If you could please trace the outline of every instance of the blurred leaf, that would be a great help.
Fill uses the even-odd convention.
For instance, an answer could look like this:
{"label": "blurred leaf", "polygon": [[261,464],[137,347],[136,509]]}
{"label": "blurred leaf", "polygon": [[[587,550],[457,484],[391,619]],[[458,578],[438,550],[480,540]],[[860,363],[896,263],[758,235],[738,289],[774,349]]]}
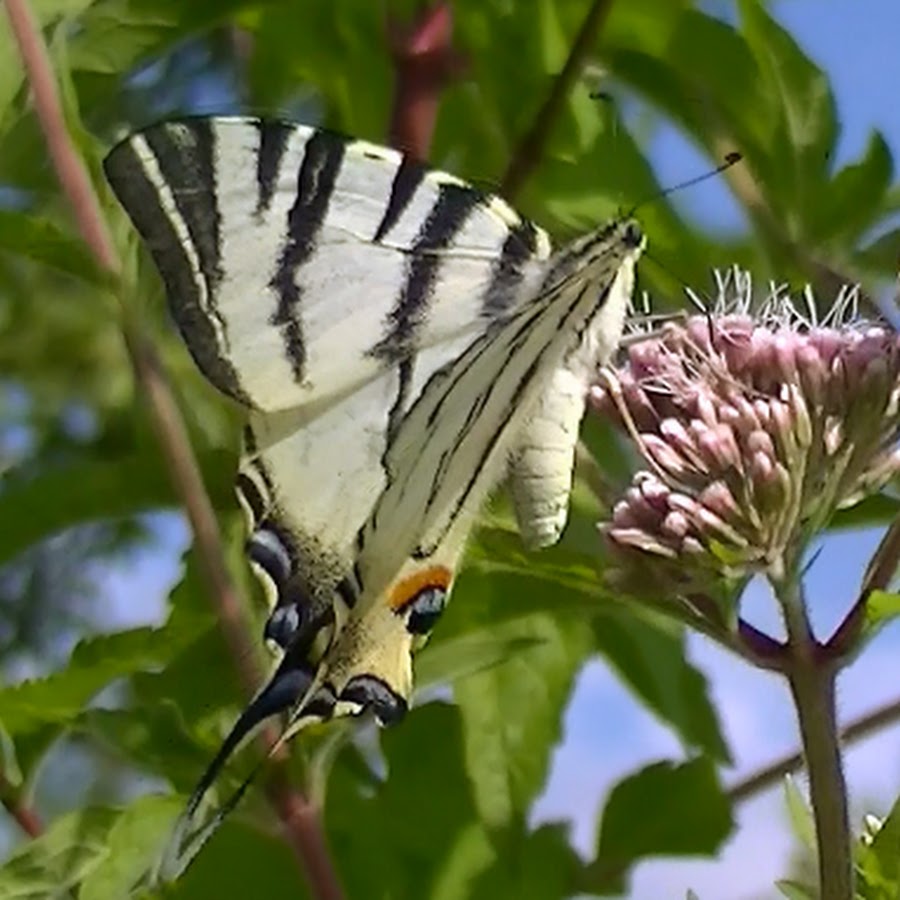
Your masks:
{"label": "blurred leaf", "polygon": [[818,891],[813,887],[791,880],[780,880],[776,882],[776,887],[782,895],[789,900],[817,900],[818,896]]}
{"label": "blurred leaf", "polygon": [[108,279],[97,266],[81,239],[66,233],[50,220],[0,208],[0,251],[17,254],[97,286],[106,284]]}
{"label": "blurred leaf", "polygon": [[66,668],[49,676],[31,680],[0,690],[0,720],[9,733],[14,736],[34,730],[47,723],[64,722],[73,719],[94,695],[113,680],[168,661],[208,626],[208,619],[197,617],[191,625],[182,621],[181,628],[139,628],[111,635],[85,639],[76,646]]}
{"label": "blurred leaf", "polygon": [[[5,536],[0,548],[0,563],[9,560],[39,540],[49,537],[68,527],[100,519],[130,515],[175,504],[176,500],[171,483],[171,477],[156,452],[142,452],[115,460],[85,459],[46,470],[36,477],[25,479],[7,478],[3,485],[0,506],[0,532]],[[230,493],[231,474],[229,453],[213,452],[203,459],[202,464],[212,496],[223,497]]]}
{"label": "blurred leaf", "polygon": [[861,880],[857,890],[860,900],[889,900],[898,896],[900,889],[900,799],[897,799],[892,809],[870,841],[861,841],[857,848],[856,867]]}
{"label": "blurred leaf", "polygon": [[900,270],[900,227],[888,231],[864,247],[860,252],[860,258],[867,266],[883,275],[896,276]]}
{"label": "blurred leaf", "polygon": [[866,603],[866,624],[868,628],[882,626],[900,614],[900,594],[887,592],[879,590],[875,590],[870,594]]}
{"label": "blurred leaf", "polygon": [[626,684],[649,709],[674,728],[687,749],[701,749],[720,762],[730,762],[730,752],[724,740],[716,711],[710,698],[708,682],[704,674],[687,660],[685,630],[671,623],[660,622],[653,625],[635,616],[627,617],[612,612],[595,620],[594,630],[598,648]]}
{"label": "blurred leaf", "polygon": [[193,900],[223,898],[290,898],[294,900],[304,900],[311,897],[297,858],[286,841],[241,823],[236,816],[227,819],[180,879],[166,890],[165,897],[169,900]]}
{"label": "blurred leaf", "polygon": [[890,150],[883,136],[878,132],[872,132],[864,156],[857,162],[846,166],[835,175],[828,190],[822,192],[817,214],[810,217],[810,237],[819,241],[837,238],[846,246],[852,246],[880,212],[881,205],[891,181],[893,170],[893,162]]}
{"label": "blurred leaf", "polygon": [[546,900],[569,897],[582,863],[568,841],[568,825],[546,824],[534,831],[523,835],[515,835],[502,843],[511,850],[495,859],[492,865],[476,876],[468,894],[460,893],[460,900],[494,900],[498,898],[515,898],[519,900]]}
{"label": "blurred leaf", "polygon": [[610,793],[602,816],[596,858],[585,870],[585,885],[598,892],[621,890],[624,877],[637,860],[653,855],[713,855],[729,835],[733,825],[731,807],[719,784],[715,769],[710,761],[699,758],[685,763],[660,762],[648,766],[616,785]]}
{"label": "blurred leaf", "polygon": [[[816,199],[827,180],[827,169],[835,147],[838,130],[835,102],[827,77],[803,52],[797,43],[765,10],[757,0],[743,0],[740,4],[743,33],[758,65],[769,97],[777,101],[780,109],[777,113],[778,133],[770,152],[780,155],[777,168],[769,167],[768,197],[778,192],[784,199],[781,204],[792,220],[817,211]],[[788,232],[796,236],[797,230],[788,220]]]}
{"label": "blurred leaf", "polygon": [[134,895],[134,889],[162,853],[176,819],[183,809],[180,797],[147,795],[132,802],[113,823],[106,839],[107,854],[84,879],[78,896],[80,900],[117,900]]}
{"label": "blurred leaf", "polygon": [[797,786],[796,782],[789,774],[784,781],[785,799],[793,834],[801,843],[804,847],[815,852],[816,846],[815,826],[812,812],[805,798]]}
{"label": "blurred leaf", "polygon": [[[881,493],[869,496],[852,506],[837,511],[830,521],[828,531],[888,525],[900,514],[900,499]],[[900,242],[896,248],[900,252]],[[898,243],[900,240],[900,234],[898,234]]]}
{"label": "blurred leaf", "polygon": [[0,896],[22,900],[63,900],[73,888],[108,858],[110,852],[106,842],[109,831],[117,816],[116,810],[90,808],[69,814],[54,821],[43,835],[16,851],[0,870]]}

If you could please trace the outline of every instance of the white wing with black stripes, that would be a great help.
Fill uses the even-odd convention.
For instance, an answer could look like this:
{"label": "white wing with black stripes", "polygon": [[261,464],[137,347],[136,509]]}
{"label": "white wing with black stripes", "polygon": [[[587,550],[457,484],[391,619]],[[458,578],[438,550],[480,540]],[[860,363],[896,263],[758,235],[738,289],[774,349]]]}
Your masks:
{"label": "white wing with black stripes", "polygon": [[411,690],[410,652],[436,621],[447,598],[467,533],[486,493],[509,474],[524,535],[532,544],[552,543],[565,521],[574,448],[591,374],[618,343],[642,237],[634,223],[616,222],[551,255],[547,236],[498,199],[386,149],[302,126],[248,119],[195,119],[158,125],[129,138],[111,152],[105,163],[108,178],[157,262],[174,318],[199,368],[215,386],[247,409],[244,453],[237,488],[252,525],[248,551],[270,589],[275,606],[266,632],[285,652],[272,679],[241,717],[190,801],[191,815],[226,757],[247,730],[268,714],[291,707],[292,729],[311,721],[370,709],[385,723],[403,715]]}

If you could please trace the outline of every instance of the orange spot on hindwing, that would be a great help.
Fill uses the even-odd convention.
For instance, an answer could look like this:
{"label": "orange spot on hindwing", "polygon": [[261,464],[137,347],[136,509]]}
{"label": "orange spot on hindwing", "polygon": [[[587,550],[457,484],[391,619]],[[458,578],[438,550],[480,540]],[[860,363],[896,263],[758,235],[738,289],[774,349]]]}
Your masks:
{"label": "orange spot on hindwing", "polygon": [[389,607],[398,615],[406,615],[406,629],[413,635],[426,635],[431,629],[443,610],[452,580],[452,572],[444,566],[428,566],[396,582],[388,592]]}

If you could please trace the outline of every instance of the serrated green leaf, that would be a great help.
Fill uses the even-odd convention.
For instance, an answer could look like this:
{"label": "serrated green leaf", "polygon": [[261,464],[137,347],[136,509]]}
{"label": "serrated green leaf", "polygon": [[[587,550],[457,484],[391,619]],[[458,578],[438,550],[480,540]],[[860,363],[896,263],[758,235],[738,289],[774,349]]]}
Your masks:
{"label": "serrated green leaf", "polygon": [[[603,587],[598,569],[598,557],[570,551],[567,546],[544,551],[539,555],[525,553],[517,537],[500,529],[481,529],[468,559],[473,572],[489,574],[498,581],[494,597],[483,600],[487,604],[494,604],[491,613],[492,628],[505,617],[522,615],[537,610],[592,619],[595,646],[639,699],[676,730],[687,749],[701,749],[723,761],[730,758],[704,676],[686,659],[685,630],[675,623],[616,602]],[[455,609],[448,614],[448,629],[453,627]],[[575,517],[569,531],[578,531],[579,523]],[[446,625],[437,632],[440,640]]]}
{"label": "serrated green leaf", "polygon": [[116,900],[134,896],[134,890],[156,863],[164,848],[176,819],[183,809],[181,797],[148,795],[133,801],[113,823],[106,839],[107,854],[91,871],[83,881],[79,894],[79,900]]}
{"label": "serrated green leaf", "polygon": [[82,640],[75,648],[67,666],[62,670],[46,677],[31,680],[0,690],[0,720],[11,735],[15,736],[33,731],[49,723],[64,723],[74,718],[96,693],[115,679],[167,662],[208,627],[208,618],[196,617],[191,624],[183,620],[179,629],[143,627],[110,635]]}
{"label": "serrated green leaf", "polygon": [[700,758],[684,763],[660,762],[648,766],[616,785],[609,795],[602,815],[596,859],[584,871],[584,886],[599,892],[622,889],[623,881],[630,868],[637,860],[655,855],[713,855],[728,837],[733,825],[731,807],[719,784],[715,769],[709,760]]}
{"label": "serrated green leaf", "polygon": [[107,835],[118,814],[113,809],[91,808],[71,813],[54,821],[43,835],[16,851],[0,870],[0,897],[22,900],[61,900],[108,857],[110,852],[106,844]]}

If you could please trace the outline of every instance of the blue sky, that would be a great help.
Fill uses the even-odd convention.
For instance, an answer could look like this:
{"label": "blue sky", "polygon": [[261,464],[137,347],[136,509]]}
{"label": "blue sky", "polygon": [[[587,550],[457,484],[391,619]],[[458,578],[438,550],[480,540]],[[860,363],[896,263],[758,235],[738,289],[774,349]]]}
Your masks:
{"label": "blue sky", "polygon": [[[771,7],[812,58],[831,75],[843,128],[838,163],[854,157],[864,148],[870,129],[879,127],[900,159],[900,118],[895,97],[900,74],[897,40],[900,30],[900,3],[896,0],[782,0]],[[574,700],[566,714],[565,739],[557,753],[548,790],[536,813],[537,819],[572,818],[576,844],[586,852],[592,849],[602,796],[617,780],[652,760],[681,754],[674,736],[640,707],[601,663],[591,663],[581,675]],[[650,862],[638,867],[631,896],[636,900],[682,899],[690,886],[705,900],[756,900],[773,896],[773,881],[784,874],[791,843],[780,789],[773,790],[738,809],[738,830],[718,861],[668,861]],[[775,677],[752,669],[701,638],[690,640],[691,657],[707,674],[736,760],[726,780],[731,781],[797,746],[796,726],[786,690]],[[816,625],[827,632],[853,597],[861,572],[879,537],[871,532],[834,536],[809,574],[808,589]],[[839,693],[840,714],[845,722],[900,693],[900,628],[886,630],[842,678]],[[900,791],[900,726],[848,749],[847,764],[857,824],[863,809],[881,811]],[[158,518],[164,551],[147,559],[139,576],[147,586],[146,595],[160,597],[156,613],[162,613],[162,599],[178,572],[178,555],[186,539],[183,526],[174,515]],[[653,156],[661,184],[673,184],[709,165],[682,140],[669,132],[658,142]],[[147,620],[148,606],[133,607],[134,568],[110,573],[110,591],[119,615],[113,626],[124,627]],[[713,180],[691,191],[690,201],[701,212],[721,209],[727,188]],[[746,601],[752,617],[772,616],[765,590],[752,590]]]}

